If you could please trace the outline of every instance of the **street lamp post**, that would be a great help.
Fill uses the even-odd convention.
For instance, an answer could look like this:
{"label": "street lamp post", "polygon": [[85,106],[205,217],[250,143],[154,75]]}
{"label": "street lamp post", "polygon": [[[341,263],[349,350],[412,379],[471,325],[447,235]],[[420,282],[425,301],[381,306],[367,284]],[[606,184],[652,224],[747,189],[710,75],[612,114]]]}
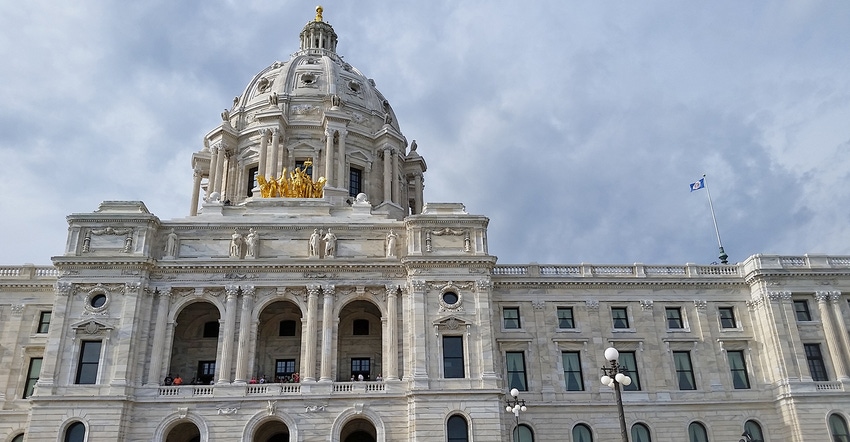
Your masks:
{"label": "street lamp post", "polygon": [[601,367],[603,374],[601,378],[601,383],[614,389],[618,411],[622,440],[624,442],[629,442],[623,406],[620,384],[627,386],[631,384],[631,378],[625,374],[625,369],[618,364],[619,353],[615,348],[610,347],[604,351],[605,360],[609,361],[610,365]]}
{"label": "street lamp post", "polygon": [[510,391],[510,395],[512,398],[507,399],[505,408],[507,412],[512,412],[515,416],[518,425],[519,413],[527,411],[525,400],[519,398],[519,390],[513,387]]}

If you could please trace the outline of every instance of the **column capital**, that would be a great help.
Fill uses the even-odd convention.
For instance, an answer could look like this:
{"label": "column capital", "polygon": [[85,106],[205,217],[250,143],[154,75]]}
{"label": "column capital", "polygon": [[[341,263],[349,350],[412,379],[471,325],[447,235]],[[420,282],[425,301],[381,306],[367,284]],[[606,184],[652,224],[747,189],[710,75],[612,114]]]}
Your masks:
{"label": "column capital", "polygon": [[241,289],[243,298],[249,298],[253,299],[255,295],[256,291],[256,290],[255,286],[242,286],[240,287]]}
{"label": "column capital", "polygon": [[333,297],[335,293],[335,286],[332,284],[327,284],[322,287],[322,291],[325,297]]}
{"label": "column capital", "polygon": [[841,295],[841,291],[816,291],[814,295],[817,301],[825,303],[831,301],[836,304],[840,299]]}
{"label": "column capital", "polygon": [[397,284],[386,284],[385,287],[387,296],[397,296],[398,292],[402,290],[401,286]]}
{"label": "column capital", "polygon": [[314,297],[318,296],[321,290],[321,285],[317,284],[310,284],[305,287],[307,287],[307,291],[308,297]]}
{"label": "column capital", "polygon": [[240,286],[236,285],[227,285],[225,288],[227,298],[228,302],[231,299],[236,297],[239,293]]}

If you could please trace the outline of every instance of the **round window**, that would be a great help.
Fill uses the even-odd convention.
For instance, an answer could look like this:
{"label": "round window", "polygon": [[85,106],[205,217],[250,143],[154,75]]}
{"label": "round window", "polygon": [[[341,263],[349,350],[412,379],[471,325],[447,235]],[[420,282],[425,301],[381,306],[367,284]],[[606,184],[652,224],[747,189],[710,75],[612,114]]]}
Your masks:
{"label": "round window", "polygon": [[97,294],[90,299],[90,303],[91,307],[96,308],[100,308],[104,306],[107,300],[107,299],[106,295],[102,294]]}
{"label": "round window", "polygon": [[453,292],[449,291],[444,293],[443,292],[442,298],[444,302],[448,305],[452,305],[456,304],[459,300],[459,298],[457,294]]}

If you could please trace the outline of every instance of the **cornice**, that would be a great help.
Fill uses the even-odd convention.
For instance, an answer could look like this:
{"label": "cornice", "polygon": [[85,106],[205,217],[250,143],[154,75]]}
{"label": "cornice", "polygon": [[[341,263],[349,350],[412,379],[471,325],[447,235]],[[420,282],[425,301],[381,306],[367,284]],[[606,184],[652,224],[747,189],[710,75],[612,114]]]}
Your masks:
{"label": "cornice", "polygon": [[592,278],[578,278],[567,280],[562,279],[554,280],[541,278],[532,280],[510,281],[501,280],[497,277],[493,277],[492,281],[495,287],[509,288],[513,287],[522,288],[549,286],[591,288],[599,288],[616,286],[641,287],[716,287],[745,288],[749,286],[742,280],[735,281],[731,280],[681,279],[676,280],[668,279],[636,279],[600,280]]}

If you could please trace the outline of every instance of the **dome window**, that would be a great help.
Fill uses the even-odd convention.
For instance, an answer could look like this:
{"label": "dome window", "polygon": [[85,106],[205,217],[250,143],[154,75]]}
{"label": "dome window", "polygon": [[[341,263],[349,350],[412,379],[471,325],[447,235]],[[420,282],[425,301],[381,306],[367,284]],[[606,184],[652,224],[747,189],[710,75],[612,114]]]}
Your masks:
{"label": "dome window", "polygon": [[311,85],[315,84],[317,80],[317,76],[315,74],[309,73],[303,73],[300,78],[303,84],[306,85]]}
{"label": "dome window", "polygon": [[361,84],[353,80],[348,81],[348,89],[354,93],[359,93],[361,89]]}

